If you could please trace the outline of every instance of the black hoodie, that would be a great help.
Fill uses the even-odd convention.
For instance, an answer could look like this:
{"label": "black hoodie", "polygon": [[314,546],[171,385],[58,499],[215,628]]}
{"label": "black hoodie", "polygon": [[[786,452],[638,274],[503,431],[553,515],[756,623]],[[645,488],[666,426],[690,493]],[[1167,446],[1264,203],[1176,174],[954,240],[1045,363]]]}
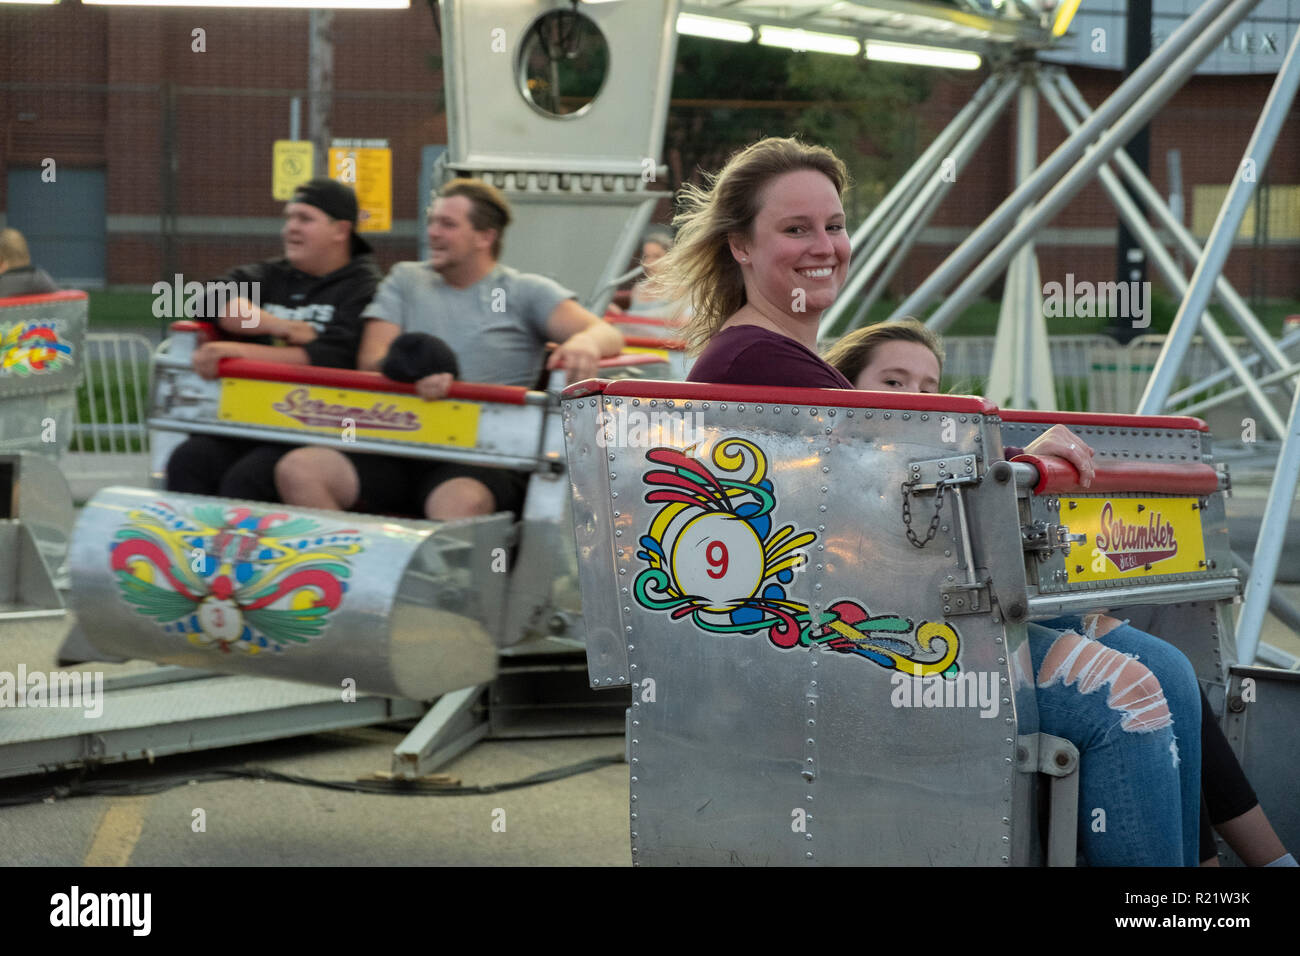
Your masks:
{"label": "black hoodie", "polygon": [[[383,277],[373,257],[369,254],[353,257],[347,265],[325,276],[312,276],[293,268],[285,258],[236,267],[217,282],[259,283],[259,307],[277,317],[311,322],[318,337],[304,347],[311,365],[354,369],[364,325],[362,316]],[[236,341],[272,345],[277,343],[271,336],[240,337]],[[216,315],[217,303],[210,296],[207,314]]]}

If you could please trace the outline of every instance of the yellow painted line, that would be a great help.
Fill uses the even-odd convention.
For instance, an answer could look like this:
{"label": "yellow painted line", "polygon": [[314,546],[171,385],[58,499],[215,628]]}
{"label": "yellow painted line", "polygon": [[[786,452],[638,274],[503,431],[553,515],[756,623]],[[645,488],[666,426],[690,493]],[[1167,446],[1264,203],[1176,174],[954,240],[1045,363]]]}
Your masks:
{"label": "yellow painted line", "polygon": [[90,847],[83,861],[83,866],[112,867],[122,867],[127,865],[142,831],[144,809],[148,801],[142,798],[129,798],[111,801],[98,822]]}

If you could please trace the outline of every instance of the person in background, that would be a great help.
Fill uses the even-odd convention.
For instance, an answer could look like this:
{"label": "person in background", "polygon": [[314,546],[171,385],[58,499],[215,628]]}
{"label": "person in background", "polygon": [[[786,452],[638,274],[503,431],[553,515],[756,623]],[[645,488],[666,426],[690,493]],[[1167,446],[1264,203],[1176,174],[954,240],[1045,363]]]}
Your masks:
{"label": "person in background", "polygon": [[6,228],[0,231],[0,298],[45,294],[59,290],[58,286],[45,270],[32,265],[26,239],[17,229]]}
{"label": "person in background", "polygon": [[[257,289],[257,301],[212,295],[203,318],[240,341],[211,341],[196,349],[191,363],[202,378],[215,378],[222,358],[242,358],[286,364],[354,368],[364,326],[363,311],[373,297],[382,277],[369,246],[354,230],[359,214],[356,196],[350,187],[329,179],[314,179],[298,187],[284,210],[284,258],[237,267],[218,281]],[[277,501],[274,479],[274,464],[295,445],[195,434],[179,446],[168,459],[166,486],[171,491],[264,501]]]}
{"label": "person in background", "polygon": [[[449,348],[461,378],[473,382],[534,387],[543,368],[565,370],[570,383],[594,376],[601,358],[617,355],[624,344],[620,333],[579,305],[574,294],[548,277],[520,272],[500,263],[503,235],[512,215],[501,191],[481,180],[462,178],[445,183],[428,214],[430,261],[396,263],[365,312],[367,323],[357,365],[364,371],[381,367],[403,333],[422,333],[438,342],[437,355]],[[346,454],[334,448],[308,447],[293,451],[276,465],[276,485],[285,504],[340,510],[354,508],[386,514],[414,514],[438,521],[521,509],[528,477],[526,473],[446,462],[420,462],[372,454]],[[456,375],[445,369],[415,379],[416,392],[428,401],[445,397]],[[547,341],[559,343],[547,359]]]}

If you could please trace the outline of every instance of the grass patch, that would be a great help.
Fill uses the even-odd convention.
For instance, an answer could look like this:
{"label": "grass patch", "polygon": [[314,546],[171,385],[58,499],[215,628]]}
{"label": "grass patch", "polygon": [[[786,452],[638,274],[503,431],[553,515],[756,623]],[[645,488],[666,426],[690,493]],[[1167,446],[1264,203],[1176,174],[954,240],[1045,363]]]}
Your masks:
{"label": "grass patch", "polygon": [[123,328],[165,328],[171,320],[157,318],[152,312],[154,296],[149,292],[90,291],[88,295],[88,331],[100,332]]}
{"label": "grass patch", "polygon": [[[132,382],[148,383],[149,363],[121,363],[102,361],[93,364],[77,392],[78,415],[70,450],[81,452],[123,453],[144,451],[146,446],[137,429],[130,429],[134,434],[115,433],[111,426],[136,425],[144,421],[147,415],[148,392],[137,395],[132,388]],[[110,427],[98,429],[98,435],[89,427],[91,422]]]}

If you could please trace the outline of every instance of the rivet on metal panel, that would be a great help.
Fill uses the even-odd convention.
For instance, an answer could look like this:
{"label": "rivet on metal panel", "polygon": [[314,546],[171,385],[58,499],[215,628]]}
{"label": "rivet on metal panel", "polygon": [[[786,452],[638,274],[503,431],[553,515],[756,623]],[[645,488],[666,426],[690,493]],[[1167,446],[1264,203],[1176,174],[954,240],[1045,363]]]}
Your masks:
{"label": "rivet on metal panel", "polygon": [[718,406],[721,411],[726,411],[727,407],[726,403],[722,403]]}
{"label": "rivet on metal panel", "polygon": [[652,408],[657,406],[657,400],[652,400],[648,403]]}
{"label": "rivet on metal panel", "polygon": [[772,409],[773,414],[780,414],[781,410],[781,406],[774,406]]}
{"label": "rivet on metal panel", "polygon": [[630,625],[625,627],[625,631],[629,633],[633,632],[632,631],[632,627]]}
{"label": "rivet on metal panel", "polygon": [[756,405],[754,409],[756,412],[761,414],[763,411],[763,406],[759,405]]}
{"label": "rivet on metal panel", "polygon": [[825,525],[819,525],[818,528],[819,532],[824,532],[825,530]]}
{"label": "rivet on metal panel", "polygon": [[814,591],[818,591],[822,590],[822,584],[819,583],[814,585]]}
{"label": "rivet on metal panel", "polygon": [[640,404],[640,400],[638,399],[633,399],[631,403],[635,406],[639,406]]}
{"label": "rivet on metal panel", "polygon": [[[628,651],[631,652],[635,651],[635,646],[632,644],[628,644],[627,647]],[[626,612],[629,609],[625,609]]]}
{"label": "rivet on metal panel", "polygon": [[889,412],[885,412],[881,415],[883,419],[887,420],[891,418],[891,413]]}
{"label": "rivet on metal panel", "polygon": [[929,420],[929,418],[928,414],[923,414],[920,416],[920,420],[924,422]]}
{"label": "rivet on metal panel", "polygon": [[[608,457],[610,461],[614,461],[616,460],[616,456],[614,454],[610,454]],[[608,432],[607,435],[608,437]]]}
{"label": "rivet on metal panel", "polygon": [[[630,778],[632,783],[638,782],[638,777],[634,775]],[[636,815],[632,813],[632,818],[635,819]]]}
{"label": "rivet on metal panel", "polygon": [[617,406],[621,406],[623,403],[623,399],[621,398],[616,398],[613,403]]}
{"label": "rivet on metal panel", "polygon": [[[854,414],[853,410],[846,410],[846,417],[853,418]],[[870,417],[869,412],[867,417]]]}
{"label": "rivet on metal panel", "polygon": [[812,859],[813,857],[813,852],[811,851],[807,851],[805,855],[807,859]]}
{"label": "rivet on metal panel", "polygon": [[[836,414],[836,410],[832,408],[833,409],[828,409],[827,415],[830,417],[834,417]],[[809,415],[817,415],[817,409],[813,408],[809,409]]]}
{"label": "rivet on metal panel", "polygon": [[619,573],[622,575],[626,574],[626,569],[620,569]]}
{"label": "rivet on metal panel", "polygon": [[636,794],[631,794],[629,799],[633,802],[636,802],[638,798]]}
{"label": "rivet on metal panel", "polygon": [[822,543],[817,545],[817,550],[820,551],[824,551],[825,547]]}
{"label": "rivet on metal panel", "polygon": [[[997,644],[1001,644],[1003,641],[1002,637],[998,636],[993,640]],[[1010,609],[1013,615],[1019,606],[1015,605]]]}
{"label": "rivet on metal panel", "polygon": [[629,594],[629,590],[626,586],[621,589],[621,593],[625,595]]}
{"label": "rivet on metal panel", "polygon": [[821,490],[820,488],[821,493],[826,494],[828,491],[828,486],[821,486]]}
{"label": "rivet on metal panel", "polygon": [[617,518],[621,516],[620,512],[616,510],[616,511],[613,512],[613,517]]}
{"label": "rivet on metal panel", "polygon": [[823,466],[822,469],[823,473],[829,473],[829,467],[827,466]]}
{"label": "rivet on metal panel", "polygon": [[824,505],[820,505],[819,507],[819,511],[824,512],[827,510],[826,506]]}
{"label": "rivet on metal panel", "polygon": [[[873,414],[870,410],[864,413],[864,417],[868,419],[872,418]],[[853,412],[849,412],[850,418]]]}
{"label": "rivet on metal panel", "polygon": [[617,498],[618,496],[618,491],[614,491],[610,493],[612,498]]}
{"label": "rivet on metal panel", "polygon": [[813,839],[813,835],[810,833],[805,833],[805,838],[807,841],[811,841]]}
{"label": "rivet on metal panel", "polygon": [[744,404],[738,404],[737,407],[737,411],[742,412],[746,409],[745,408]]}
{"label": "rivet on metal panel", "polygon": [[910,414],[905,412],[902,416],[902,419],[906,421],[910,420]]}
{"label": "rivet on metal panel", "polygon": [[794,415],[798,415],[800,410],[796,407],[795,407],[791,409],[791,414]]}

